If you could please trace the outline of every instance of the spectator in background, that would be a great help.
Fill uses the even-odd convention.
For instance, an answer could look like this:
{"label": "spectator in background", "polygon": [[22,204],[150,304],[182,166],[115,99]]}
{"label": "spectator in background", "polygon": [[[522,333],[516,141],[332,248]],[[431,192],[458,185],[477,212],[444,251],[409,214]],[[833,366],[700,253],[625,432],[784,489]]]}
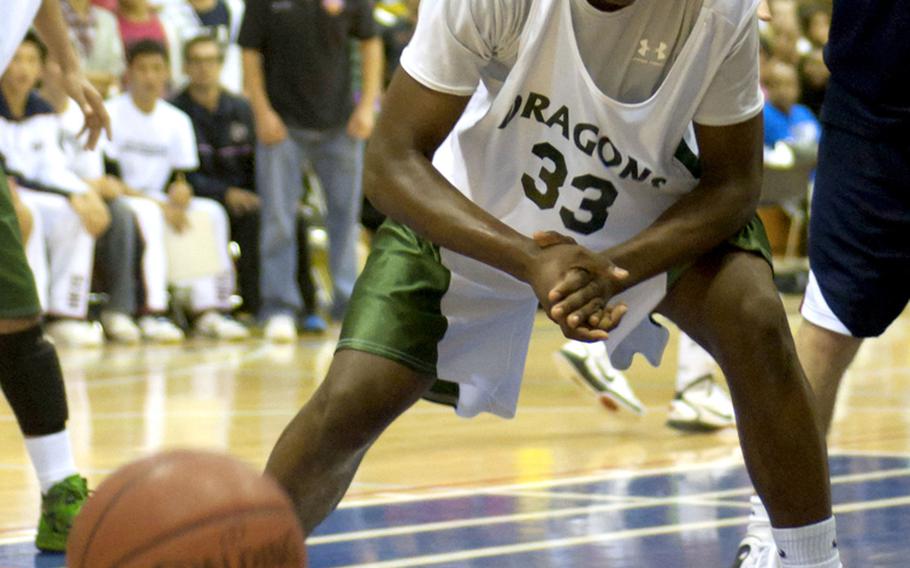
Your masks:
{"label": "spectator in background", "polygon": [[[129,92],[115,98],[108,103],[112,127],[112,140],[105,150],[112,163],[112,170],[117,172],[131,195],[135,196],[130,202],[154,202],[167,222],[146,228],[151,235],[146,238],[146,243],[164,241],[166,231],[180,232],[193,229],[190,223],[200,223],[200,236],[213,244],[211,254],[217,258],[199,258],[193,261],[210,262],[218,267],[215,274],[195,277],[175,283],[190,290],[189,308],[195,319],[195,329],[198,334],[215,338],[233,340],[249,337],[247,329],[226,315],[231,308],[230,297],[234,290],[234,270],[228,253],[229,231],[228,219],[223,207],[214,200],[193,196],[193,188],[184,178],[198,167],[198,153],[193,127],[187,115],[160,97],[168,79],[168,59],[165,47],[161,43],[145,40],[133,44],[128,50],[128,66]],[[208,254],[205,243],[200,242],[199,250],[168,251],[174,254]],[[167,321],[142,319],[139,326],[174,325]],[[166,275],[167,265],[163,264],[156,268]]]}
{"label": "spectator in background", "polygon": [[34,91],[41,74],[47,48],[30,32],[20,45],[0,80],[0,150],[6,171],[13,179],[21,206],[28,210],[32,225],[26,247],[26,254],[35,279],[41,306],[51,321],[45,329],[60,345],[81,346],[97,346],[102,344],[103,336],[100,328],[86,321],[95,239],[107,230],[110,219],[103,202],[90,186],[67,168],[59,143],[59,124],[51,106]]}
{"label": "spectator in background", "polygon": [[765,81],[768,98],[764,110],[764,145],[772,148],[779,142],[795,145],[817,145],[820,132],[819,122],[810,109],[800,103],[800,90],[797,72],[793,66],[781,61],[776,61],[769,66],[769,75]]}
{"label": "spectator in background", "polygon": [[[108,297],[101,313],[101,323],[108,338],[119,343],[133,344],[141,340],[141,332],[130,316],[136,312],[138,290],[135,269],[138,263],[139,245],[135,218],[123,194],[123,184],[117,179],[104,173],[103,156],[99,147],[90,150],[86,148],[82,130],[83,116],[77,104],[62,91],[59,65],[54,62],[47,62],[44,67],[41,96],[50,103],[59,117],[60,127],[60,140],[67,167],[93,188],[105,201],[111,218],[110,227],[96,242],[93,286],[100,285],[99,289],[107,293]],[[98,144],[103,145],[107,138],[102,138]]]}
{"label": "spectator in background", "polygon": [[119,89],[119,80],[124,71],[124,53],[117,20],[111,12],[92,5],[89,0],[60,0],[62,12],[69,28],[72,41],[87,77],[103,97],[110,95],[112,89]]}
{"label": "spectator in background", "polygon": [[830,72],[825,63],[822,48],[815,48],[802,57],[798,69],[799,73],[801,96],[801,103],[808,107],[816,117],[820,116],[821,109],[830,76]]}
{"label": "spectator in background", "polygon": [[[333,318],[340,319],[348,303],[357,273],[356,247],[361,196],[362,142],[371,134],[375,120],[374,113],[382,82],[382,47],[373,17],[372,0],[331,0],[273,3],[266,0],[249,0],[241,31],[244,83],[254,111],[258,139],[256,155],[257,185],[262,202],[261,249],[261,290],[263,306],[259,314],[265,322],[265,337],[278,341],[294,341],[297,332],[295,318],[304,307],[296,279],[296,213],[302,194],[302,168],[307,162],[315,170],[326,195],[329,262],[333,280]],[[351,92],[350,37],[359,40],[362,70],[362,93],[355,106]]]}
{"label": "spectator in background", "polygon": [[148,40],[155,41],[166,46],[168,42],[168,36],[160,19],[147,0],[118,0],[117,13],[120,36],[124,47],[128,50],[131,45],[142,40]]}
{"label": "spectator in background", "polygon": [[813,3],[807,5],[801,12],[801,21],[803,34],[809,45],[807,52],[813,48],[822,48],[827,45],[831,22],[831,12],[830,3],[826,6]]}
{"label": "spectator in background", "polygon": [[169,53],[171,57],[172,77],[176,88],[180,89],[187,84],[183,55],[186,42],[196,37],[205,35],[216,39],[224,55],[221,66],[220,85],[234,94],[240,94],[243,88],[242,77],[241,51],[237,42],[245,6],[243,0],[183,0],[168,4],[162,13],[161,18],[166,24],[167,29],[176,32],[170,35]]}

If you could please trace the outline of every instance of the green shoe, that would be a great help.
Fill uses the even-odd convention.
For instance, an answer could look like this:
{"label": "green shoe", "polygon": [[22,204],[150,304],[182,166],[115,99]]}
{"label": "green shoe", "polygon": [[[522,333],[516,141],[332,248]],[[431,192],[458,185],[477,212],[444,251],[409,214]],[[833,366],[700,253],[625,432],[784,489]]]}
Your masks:
{"label": "green shoe", "polygon": [[46,495],[42,495],[42,512],[38,528],[35,544],[38,549],[45,552],[65,552],[67,538],[74,519],[80,511],[88,496],[87,480],[79,475],[73,475],[52,486]]}

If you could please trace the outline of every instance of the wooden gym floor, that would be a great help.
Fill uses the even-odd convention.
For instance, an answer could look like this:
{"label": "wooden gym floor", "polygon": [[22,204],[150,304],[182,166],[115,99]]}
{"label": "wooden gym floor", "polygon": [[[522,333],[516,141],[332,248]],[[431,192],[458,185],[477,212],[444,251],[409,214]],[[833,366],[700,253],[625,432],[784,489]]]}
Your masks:
{"label": "wooden gym floor", "polygon": [[[649,411],[640,419],[628,413],[610,414],[556,371],[552,354],[563,342],[556,326],[538,317],[517,418],[509,422],[487,416],[471,420],[458,419],[449,409],[421,402],[393,426],[368,455],[344,504],[310,540],[311,566],[465,566],[695,568],[729,566],[748,513],[749,484],[741,465],[736,433],[680,434],[663,426],[675,371],[675,336],[659,370],[637,359],[627,376]],[[303,339],[293,346],[270,345],[258,340],[233,345],[194,339],[181,347],[123,347],[61,352],[71,411],[70,430],[78,464],[94,486],[119,465],[166,447],[200,447],[227,451],[261,469],[279,432],[314,390],[331,359],[333,336]],[[830,444],[841,546],[846,566],[868,568],[910,566],[910,378],[910,316],[908,312],[879,340],[866,343],[847,379]],[[31,545],[40,502],[37,485],[10,408],[0,399],[0,567],[64,565],[61,555],[38,555]],[[795,323],[796,301],[788,299],[787,305]]]}

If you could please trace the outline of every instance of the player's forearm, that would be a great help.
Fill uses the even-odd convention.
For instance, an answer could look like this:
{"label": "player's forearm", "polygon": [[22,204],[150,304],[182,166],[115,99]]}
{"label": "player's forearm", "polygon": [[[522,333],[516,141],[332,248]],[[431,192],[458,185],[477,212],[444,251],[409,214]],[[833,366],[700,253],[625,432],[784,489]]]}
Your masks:
{"label": "player's forearm", "polygon": [[383,46],[379,36],[360,42],[361,66],[362,77],[361,86],[361,102],[372,107],[376,102],[381,94],[384,60]]}
{"label": "player's forearm", "polygon": [[719,245],[745,226],[755,214],[761,182],[760,176],[717,183],[709,181],[701,184],[666,211],[649,227],[634,238],[606,251],[604,255],[617,265],[629,271],[629,277],[622,283],[624,287],[630,287],[651,277],[692,261]]}
{"label": "player's forearm", "polygon": [[46,45],[51,58],[58,63],[64,73],[79,69],[80,65],[79,60],[70,42],[68,29],[63,18],[58,0],[44,0],[34,20],[34,27]]}
{"label": "player's forearm", "polygon": [[537,248],[533,241],[514,230],[469,200],[448,182],[432,165],[428,157],[415,150],[401,151],[392,144],[375,140],[368,146],[364,174],[364,192],[376,208],[391,218],[408,226],[420,235],[441,246],[499,269],[521,280],[525,280],[527,271]]}
{"label": "player's forearm", "polygon": [[262,56],[259,51],[248,49],[243,49],[242,54],[242,59],[244,91],[251,104],[255,114],[258,115],[264,111],[273,110],[269,100],[265,84],[265,80],[262,61]]}

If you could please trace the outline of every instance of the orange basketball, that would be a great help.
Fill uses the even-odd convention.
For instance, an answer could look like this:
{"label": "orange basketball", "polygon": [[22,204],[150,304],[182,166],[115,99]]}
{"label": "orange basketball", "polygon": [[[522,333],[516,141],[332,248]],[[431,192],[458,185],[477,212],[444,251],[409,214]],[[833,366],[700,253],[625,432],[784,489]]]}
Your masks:
{"label": "orange basketball", "polygon": [[306,565],[304,539],[289,499],[277,484],[238,460],[216,453],[197,451],[169,451],[131,463],[109,476],[90,497],[75,521],[68,540],[67,563],[70,568],[227,566],[288,567],[298,568]]}

